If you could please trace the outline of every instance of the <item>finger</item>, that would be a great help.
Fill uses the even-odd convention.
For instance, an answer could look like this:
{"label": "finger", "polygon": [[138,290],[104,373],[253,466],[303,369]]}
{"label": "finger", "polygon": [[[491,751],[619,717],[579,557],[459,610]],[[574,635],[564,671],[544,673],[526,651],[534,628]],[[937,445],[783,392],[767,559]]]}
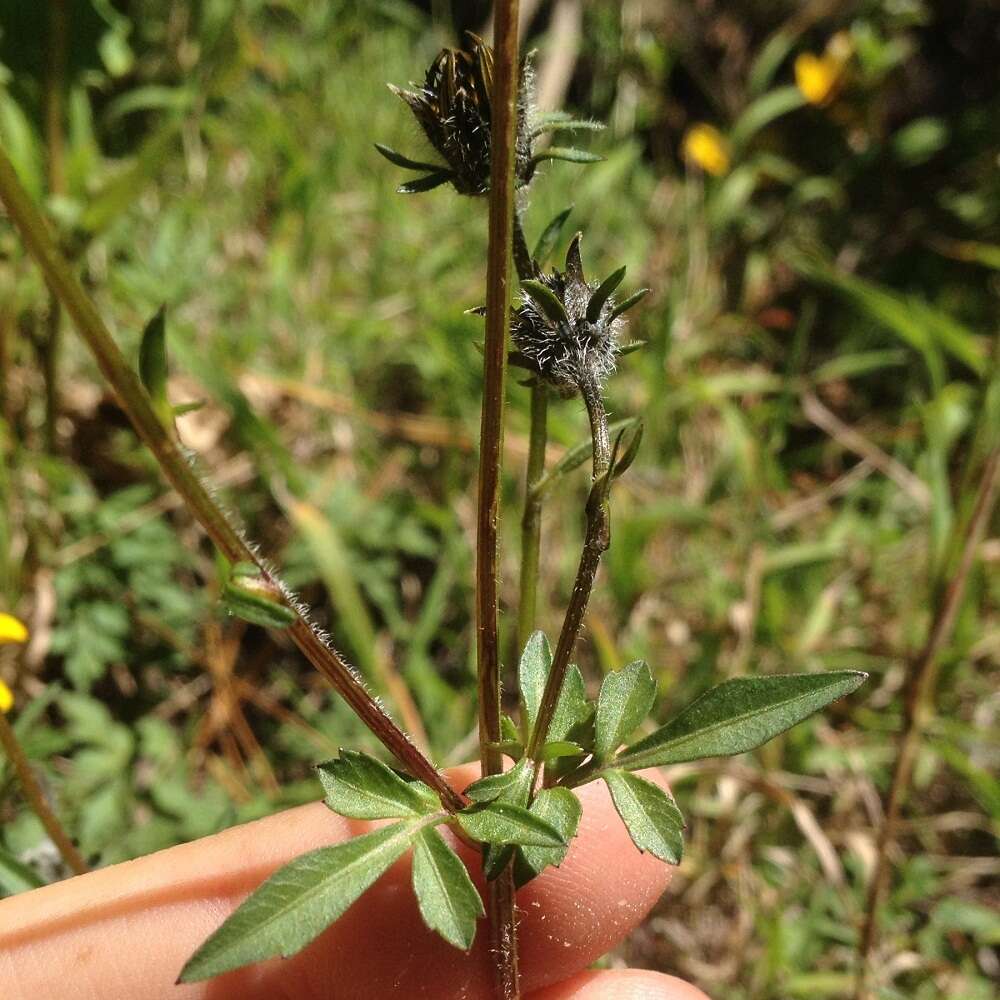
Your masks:
{"label": "finger", "polygon": [[526,1000],[710,1000],[705,994],[691,985],[674,977],[657,972],[642,970],[609,970],[583,972],[564,981],[531,994]]}
{"label": "finger", "polygon": [[[75,1000],[159,1000],[271,1000],[276,997],[327,997],[334,982],[338,1000],[395,996],[447,998],[488,995],[491,963],[482,921],[471,953],[456,950],[423,926],[410,884],[409,859],[399,862],[313,944],[293,958],[259,963],[204,984],[173,985],[186,959],[252,890],[277,868],[302,852],[366,832],[373,824],[343,819],[317,803],[234,828],[209,838],[0,901],[0,982],[14,984],[9,1000],[39,1000],[64,996],[66,976],[73,974]],[[521,964],[525,991],[556,982],[582,969],[614,945],[639,922],[667,886],[671,869],[633,847],[602,784],[594,783],[579,791],[584,810],[580,831],[560,869],[549,870],[518,893]],[[451,779],[461,788],[477,774],[471,767],[452,771]],[[457,845],[475,875],[479,865],[467,848]]]}

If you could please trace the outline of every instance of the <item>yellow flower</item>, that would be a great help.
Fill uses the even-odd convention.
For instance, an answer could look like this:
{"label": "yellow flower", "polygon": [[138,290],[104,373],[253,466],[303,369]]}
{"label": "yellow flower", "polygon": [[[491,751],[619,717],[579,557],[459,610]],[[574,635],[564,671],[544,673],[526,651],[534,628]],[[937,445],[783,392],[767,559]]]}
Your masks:
{"label": "yellow flower", "polygon": [[730,164],[730,156],[727,142],[722,134],[714,127],[706,123],[697,123],[689,128],[682,141],[682,151],[685,158],[707,173],[720,177],[728,171]]}
{"label": "yellow flower", "polygon": [[844,79],[846,67],[852,52],[852,44],[849,35],[845,32],[839,32],[831,37],[822,56],[817,56],[810,52],[801,53],[796,58],[794,65],[794,74],[797,87],[807,102],[818,106],[825,104],[836,93]]}
{"label": "yellow flower", "polygon": [[13,694],[7,685],[0,679],[0,713],[5,714],[13,707],[14,701]]}
{"label": "yellow flower", "polygon": [[13,643],[23,643],[27,641],[29,636],[26,626],[18,619],[11,615],[4,613],[0,613],[0,644]]}

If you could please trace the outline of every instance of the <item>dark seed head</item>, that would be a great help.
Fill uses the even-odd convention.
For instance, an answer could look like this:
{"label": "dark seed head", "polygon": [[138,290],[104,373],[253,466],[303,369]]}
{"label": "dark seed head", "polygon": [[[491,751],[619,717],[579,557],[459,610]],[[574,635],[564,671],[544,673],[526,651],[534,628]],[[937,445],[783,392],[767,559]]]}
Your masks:
{"label": "dark seed head", "polygon": [[[489,190],[490,160],[491,96],[493,85],[493,50],[474,34],[468,31],[463,49],[443,49],[428,68],[423,85],[414,90],[390,87],[410,108],[431,144],[444,159],[451,173],[451,181],[458,193],[481,196]],[[528,125],[531,82],[530,69],[525,61],[521,73],[516,149],[516,173],[519,183],[525,184],[530,175],[531,138]]]}
{"label": "dark seed head", "polygon": [[581,234],[577,234],[570,245],[564,271],[554,270],[547,275],[537,271],[535,280],[523,282],[521,303],[514,313],[511,328],[512,338],[517,349],[537,370],[541,375],[565,395],[572,395],[585,384],[600,386],[614,370],[624,323],[611,295],[623,275],[623,268],[603,283],[587,283],[580,250]]}

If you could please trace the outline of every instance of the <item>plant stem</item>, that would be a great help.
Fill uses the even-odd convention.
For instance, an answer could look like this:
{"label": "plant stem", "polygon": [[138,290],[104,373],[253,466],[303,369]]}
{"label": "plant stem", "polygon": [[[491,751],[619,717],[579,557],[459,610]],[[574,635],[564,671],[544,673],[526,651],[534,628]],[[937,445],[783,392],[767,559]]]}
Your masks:
{"label": "plant stem", "polygon": [[517,639],[519,652],[524,648],[535,626],[540,558],[541,520],[543,496],[536,488],[538,481],[544,473],[547,438],[547,419],[548,387],[539,379],[531,386],[530,409],[530,434],[526,473],[525,496],[521,527],[521,557]]}
{"label": "plant stem", "polygon": [[941,654],[950,640],[962,603],[971,569],[994,508],[1000,486],[1000,445],[995,445],[987,456],[971,513],[964,527],[964,538],[957,564],[937,603],[928,637],[923,648],[912,665],[904,710],[904,722],[897,748],[884,818],[878,838],[875,862],[866,899],[865,916],[858,953],[858,966],[855,1000],[867,1000],[871,995],[869,986],[870,958],[878,930],[878,913],[890,876],[889,849],[894,840],[901,810],[908,792],[915,760],[923,733],[934,713],[934,685]]}
{"label": "plant stem", "polygon": [[[73,320],[139,437],[150,449],[166,477],[223,555],[231,562],[253,562],[264,577],[284,590],[281,583],[220,509],[171,434],[159,420],[144,388],[120,351],[94,305],[57,248],[40,213],[22,187],[6,154],[0,149],[0,199],[51,288]],[[425,782],[437,792],[445,808],[452,812],[461,809],[465,803],[368,692],[353,668],[328,644],[314,625],[296,609],[298,615],[287,631],[309,662],[322,673],[360,718],[411,775]]]}
{"label": "plant stem", "polygon": [[[517,655],[523,649],[535,625],[540,554],[542,495],[536,488],[538,480],[544,475],[547,440],[547,418],[548,388],[541,379],[536,379],[531,388],[529,446],[526,471],[525,499],[521,525],[521,555],[517,639]],[[534,273],[531,255],[527,247],[519,210],[514,209],[513,256],[518,275],[522,281],[532,277]]]}
{"label": "plant stem", "polygon": [[610,470],[611,450],[607,419],[599,385],[592,379],[580,384],[580,390],[589,416],[593,446],[593,467],[592,484],[586,507],[586,526],[584,543],[574,585],[539,708],[537,719],[526,753],[537,765],[541,762],[541,754],[564,681],[570,658],[588,606],[601,556],[610,546],[610,511],[608,501],[608,477]]}
{"label": "plant stem", "polygon": [[[503,768],[502,756],[496,745],[500,740],[500,660],[498,626],[499,584],[499,515],[510,300],[510,268],[514,222],[514,166],[518,73],[518,0],[501,0],[495,6],[494,41],[495,58],[494,88],[491,98],[491,161],[483,397],[477,519],[476,613],[480,756],[484,775],[499,773]],[[490,942],[495,961],[495,991],[500,1000],[515,1000],[520,996],[518,972],[513,874],[510,865],[489,887],[488,909]]]}
{"label": "plant stem", "polygon": [[50,807],[19,742],[13,727],[4,714],[0,712],[0,742],[17,775],[24,794],[31,808],[37,816],[68,867],[77,875],[89,872],[89,867]]}

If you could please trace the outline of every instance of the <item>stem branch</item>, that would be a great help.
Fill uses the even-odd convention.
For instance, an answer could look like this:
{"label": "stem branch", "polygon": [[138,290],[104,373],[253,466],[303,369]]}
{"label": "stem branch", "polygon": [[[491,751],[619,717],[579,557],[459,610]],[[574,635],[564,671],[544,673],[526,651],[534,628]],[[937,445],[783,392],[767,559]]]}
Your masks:
{"label": "stem branch", "polygon": [[589,415],[593,445],[593,472],[591,489],[587,502],[585,539],[572,592],[539,708],[537,720],[525,754],[538,765],[541,761],[541,753],[562,688],[572,651],[580,631],[590,598],[601,556],[610,546],[610,511],[608,501],[608,477],[610,469],[611,451],[607,419],[599,385],[592,378],[581,384],[580,390]]}
{"label": "stem branch", "polygon": [[[58,250],[38,210],[24,190],[8,157],[0,148],[0,199],[52,290],[72,318],[141,440],[149,447],[164,474],[217,547],[230,562],[253,562],[268,581],[282,586],[217,505],[172,436],[158,418],[139,379],[121,353],[93,303]],[[408,772],[433,788],[448,811],[461,810],[464,801],[370,695],[354,670],[321,636],[313,624],[299,613],[287,631],[311,664],[324,676]]]}

